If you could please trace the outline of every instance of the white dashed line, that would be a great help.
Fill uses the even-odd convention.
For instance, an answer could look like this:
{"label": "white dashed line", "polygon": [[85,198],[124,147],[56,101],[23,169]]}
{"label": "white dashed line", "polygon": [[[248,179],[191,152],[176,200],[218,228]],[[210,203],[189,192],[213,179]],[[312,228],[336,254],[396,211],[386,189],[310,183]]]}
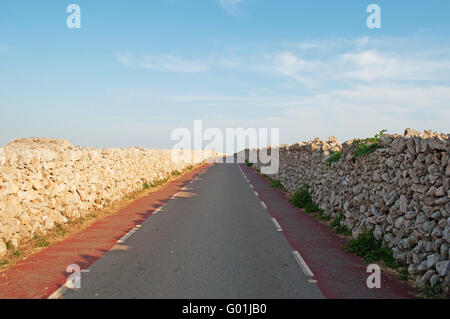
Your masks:
{"label": "white dashed line", "polygon": [[[298,251],[293,251],[292,253],[297,262],[302,270],[305,274],[307,276],[311,277],[309,281],[309,282],[313,282],[310,280],[315,280],[311,278],[315,276],[314,275],[311,270],[306,263]],[[316,280],[315,282],[317,282]]]}
{"label": "white dashed line", "polygon": [[254,193],[258,198],[259,194],[255,191],[254,192]]}
{"label": "white dashed line", "polygon": [[117,244],[119,244],[123,243],[132,235],[140,228],[135,227],[132,229],[125,235],[119,240],[118,239]]}
{"label": "white dashed line", "polygon": [[267,205],[264,203],[266,202],[260,201],[263,208],[267,210]]}
{"label": "white dashed line", "polygon": [[274,224],[275,228],[278,232],[282,232],[283,230],[276,219],[277,218],[272,218],[272,223]]}

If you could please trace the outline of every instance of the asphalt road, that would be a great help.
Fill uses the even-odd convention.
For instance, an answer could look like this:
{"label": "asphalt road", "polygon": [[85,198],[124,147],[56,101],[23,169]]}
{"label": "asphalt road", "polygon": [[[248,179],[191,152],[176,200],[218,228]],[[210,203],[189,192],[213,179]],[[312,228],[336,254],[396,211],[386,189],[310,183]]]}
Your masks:
{"label": "asphalt road", "polygon": [[287,298],[324,298],[315,283],[310,282],[293,256],[291,247],[281,232],[277,232],[268,213],[263,207],[236,164],[216,164],[186,187],[186,189],[168,202],[159,213],[146,220],[139,229],[122,244],[118,245],[93,264],[88,271],[81,274],[81,289],[65,291],[63,298],[176,298],[189,299],[208,298],[247,299],[265,298],[270,299]]}

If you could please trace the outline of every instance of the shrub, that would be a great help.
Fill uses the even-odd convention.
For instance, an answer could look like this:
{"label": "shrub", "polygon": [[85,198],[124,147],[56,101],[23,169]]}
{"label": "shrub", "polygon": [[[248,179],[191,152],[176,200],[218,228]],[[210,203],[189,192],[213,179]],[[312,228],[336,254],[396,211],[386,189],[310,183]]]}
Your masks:
{"label": "shrub", "polygon": [[173,171],[172,170],[171,175],[175,177],[177,176],[180,176],[182,173],[177,170]]}
{"label": "shrub", "polygon": [[290,202],[291,204],[299,208],[304,208],[307,213],[315,212],[319,212],[320,210],[318,206],[314,203],[310,195],[309,191],[309,187],[306,183],[304,187],[305,188],[297,190],[292,196],[291,195]]}
{"label": "shrub", "polygon": [[305,184],[305,188],[297,190],[291,197],[290,199],[290,203],[299,208],[305,208],[306,205],[312,203],[312,199],[309,193],[309,187]]}
{"label": "shrub", "polygon": [[325,161],[328,166],[330,166],[333,164],[331,163],[339,162],[342,156],[342,152],[340,151],[336,151],[338,152],[332,152],[328,158]]}
{"label": "shrub", "polygon": [[334,232],[338,234],[347,235],[351,235],[351,232],[346,225],[341,225],[341,223],[345,218],[343,214],[342,213],[340,214],[334,218],[331,224],[331,227],[334,228]]}
{"label": "shrub", "polygon": [[39,236],[34,236],[33,238],[35,241],[37,246],[40,247],[47,247],[51,244],[44,238]]}
{"label": "shrub", "polygon": [[285,192],[287,192],[286,188],[285,188],[279,180],[272,179],[270,176],[264,174],[263,176],[270,181],[269,186],[272,187],[277,188]]}
{"label": "shrub", "polygon": [[354,252],[359,256],[364,257],[365,263],[372,263],[378,261],[383,261],[388,267],[395,268],[399,267],[399,263],[394,259],[392,249],[385,245],[381,240],[377,240],[373,234],[373,231],[367,230],[360,234],[356,239],[352,239],[344,248],[346,252]]}
{"label": "shrub", "polygon": [[317,220],[322,221],[330,221],[331,219],[332,218],[328,215],[325,215],[323,211],[319,210],[319,211],[316,216]]}
{"label": "shrub", "polygon": [[372,138],[367,138],[363,140],[356,140],[352,143],[358,147],[353,151],[353,156],[355,159],[360,157],[371,153],[375,151],[379,148],[379,138],[388,130],[382,130]]}
{"label": "shrub", "polygon": [[252,167],[253,165],[253,163],[252,163],[247,160],[245,162],[248,167]]}
{"label": "shrub", "polygon": [[143,189],[146,190],[150,188],[151,187],[149,183],[147,181],[143,181]]}

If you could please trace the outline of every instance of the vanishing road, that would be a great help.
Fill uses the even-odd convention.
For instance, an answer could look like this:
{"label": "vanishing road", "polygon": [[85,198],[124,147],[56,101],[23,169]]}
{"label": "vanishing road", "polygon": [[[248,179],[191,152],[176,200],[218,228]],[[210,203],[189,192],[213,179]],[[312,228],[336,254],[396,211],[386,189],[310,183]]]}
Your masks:
{"label": "vanishing road", "polygon": [[231,164],[215,164],[195,179],[161,208],[158,212],[150,217],[129,237],[91,265],[88,272],[82,272],[81,289],[65,291],[63,298],[184,298],[188,299],[209,298],[324,298],[316,283],[301,266],[301,262],[293,256],[293,250],[281,230],[277,228],[270,215],[245,177],[239,165]]}

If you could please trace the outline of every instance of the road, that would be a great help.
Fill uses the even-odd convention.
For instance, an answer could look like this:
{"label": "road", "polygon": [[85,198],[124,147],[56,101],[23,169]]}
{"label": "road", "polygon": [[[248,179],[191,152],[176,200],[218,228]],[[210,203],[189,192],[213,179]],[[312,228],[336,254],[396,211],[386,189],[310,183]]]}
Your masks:
{"label": "road", "polygon": [[250,299],[271,298],[323,298],[322,294],[315,283],[304,273],[292,253],[292,249],[282,232],[277,231],[268,212],[263,206],[236,164],[216,164],[194,180],[182,191],[173,198],[156,214],[147,219],[138,230],[123,242],[119,244],[90,266],[89,271],[81,274],[81,289],[67,291],[62,295],[64,299],[92,298],[181,298],[186,299],[209,298],[246,298]]}

